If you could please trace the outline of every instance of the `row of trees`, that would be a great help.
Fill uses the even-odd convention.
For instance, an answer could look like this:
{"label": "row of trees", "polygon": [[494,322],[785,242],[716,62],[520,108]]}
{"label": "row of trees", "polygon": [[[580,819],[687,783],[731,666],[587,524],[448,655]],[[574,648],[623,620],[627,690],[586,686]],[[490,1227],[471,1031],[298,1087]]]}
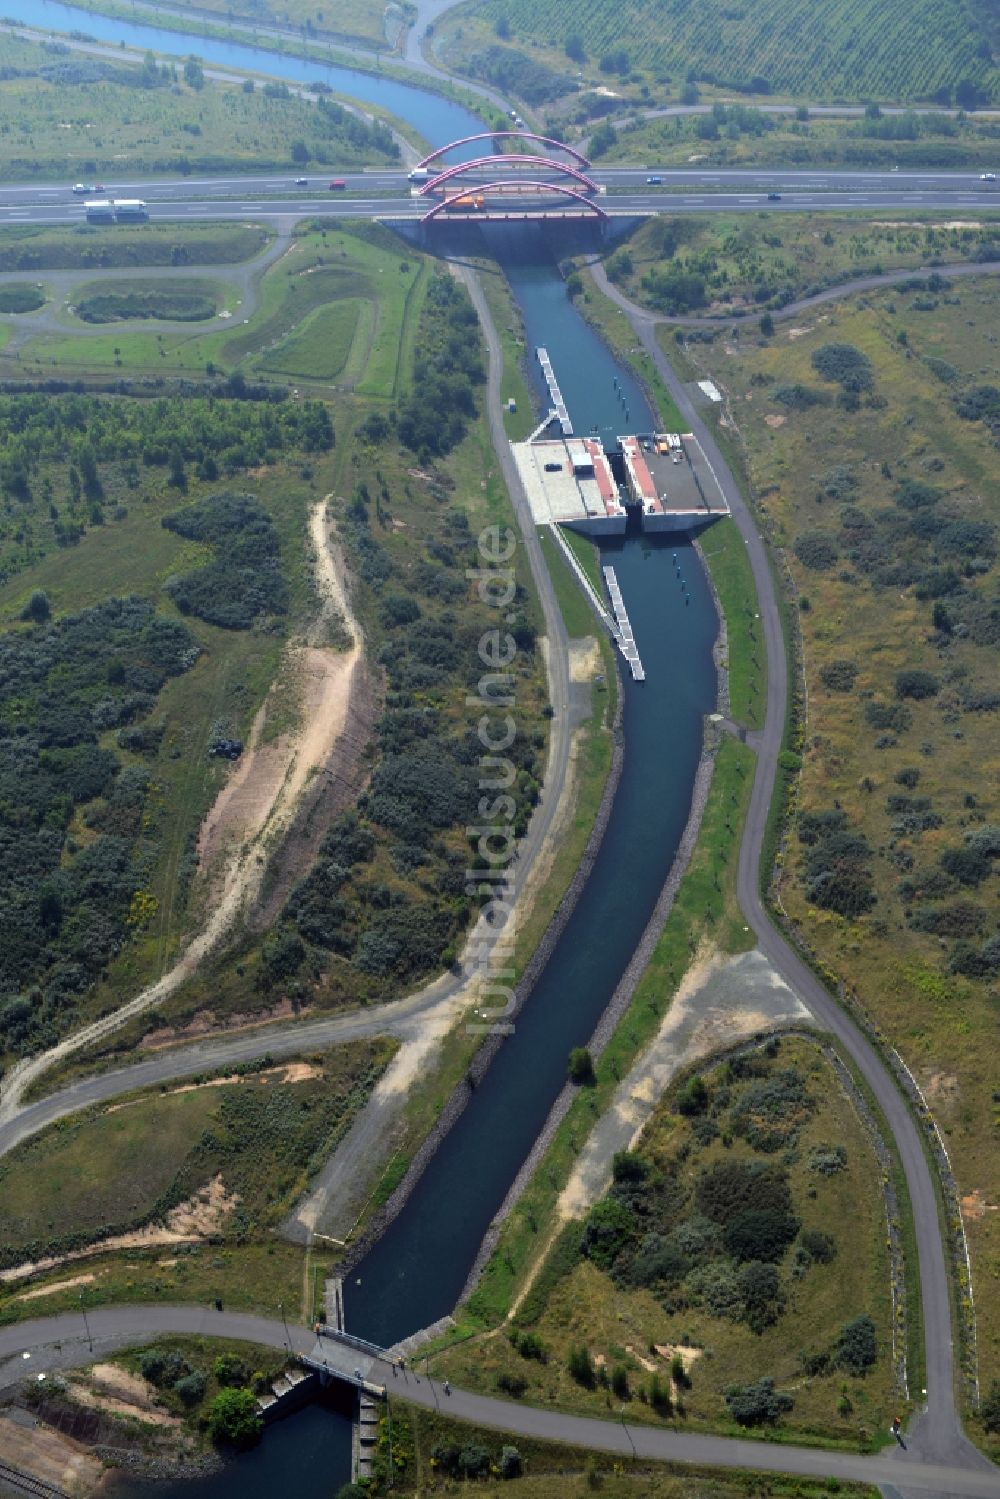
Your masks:
{"label": "row of trees", "polygon": [[151,399],[103,398],[82,394],[0,394],[0,491],[19,500],[29,499],[34,476],[46,466],[67,463],[78,471],[88,498],[101,497],[100,463],[117,462],[133,470],[191,463],[206,468],[205,478],[234,473],[271,462],[291,449],[311,453],[327,451],[334,445],[334,432],[327,407],[319,401],[241,400],[244,384],[230,385],[230,399],[215,396],[159,397]]}
{"label": "row of trees", "polygon": [[461,440],[478,409],[476,390],[486,381],[479,321],[466,291],[448,274],[432,277],[420,322],[411,389],[399,408],[397,426],[400,441],[426,459],[449,453]]}

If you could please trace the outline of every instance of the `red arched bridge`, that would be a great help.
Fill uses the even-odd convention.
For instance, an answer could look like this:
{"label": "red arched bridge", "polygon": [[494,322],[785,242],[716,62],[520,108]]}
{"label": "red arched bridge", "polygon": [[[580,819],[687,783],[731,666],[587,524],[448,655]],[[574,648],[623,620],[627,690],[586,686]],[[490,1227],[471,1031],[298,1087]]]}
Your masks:
{"label": "red arched bridge", "polygon": [[597,183],[577,168],[567,163],[555,161],[548,157],[531,154],[506,153],[480,157],[449,166],[436,175],[428,179],[420,188],[421,195],[430,195],[446,188],[451,181],[470,171],[505,171],[512,166],[528,166],[537,171],[554,171],[571,179],[586,193],[598,192]]}
{"label": "red arched bridge", "polygon": [[[609,214],[593,200],[599,187],[583,169],[590,164],[580,152],[553,139],[524,130],[494,132],[468,137],[439,148],[423,158],[416,171],[420,184],[419,196],[444,196],[424,214],[421,222],[429,223],[443,215],[468,214],[511,217],[510,207],[487,207],[487,197],[561,197],[563,214],[606,220]],[[442,159],[452,150],[485,139],[494,145],[493,153],[448,165]],[[536,143],[569,156],[571,161],[530,149],[506,152],[497,148],[505,140]],[[430,162],[439,162],[439,169],[429,169]],[[548,203],[537,211],[547,213]],[[522,207],[518,213],[532,211]]]}
{"label": "red arched bridge", "polygon": [[[422,216],[420,222],[426,224],[442,216],[451,216],[463,212],[480,217],[496,216],[498,210],[494,209],[491,214],[484,213],[486,196],[490,194],[555,194],[581,205],[585,216],[601,221],[610,217],[600,204],[594,202],[582,192],[563,184],[517,178],[489,182],[437,202]],[[504,210],[501,216],[510,217],[510,210]]]}
{"label": "red arched bridge", "polygon": [[533,141],[565,153],[583,167],[590,167],[590,162],[583,154],[572,147],[551,138],[523,130],[514,131],[492,131],[463,138],[452,142],[433,151],[420,160],[417,165],[418,170],[425,169],[433,162],[446,155],[451,151],[479,141],[491,141],[512,139]]}

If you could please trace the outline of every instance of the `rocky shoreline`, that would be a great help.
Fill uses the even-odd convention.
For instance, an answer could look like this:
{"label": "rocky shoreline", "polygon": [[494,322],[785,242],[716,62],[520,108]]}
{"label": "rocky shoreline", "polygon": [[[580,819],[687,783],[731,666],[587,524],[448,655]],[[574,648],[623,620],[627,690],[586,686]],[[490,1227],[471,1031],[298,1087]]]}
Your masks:
{"label": "rocky shoreline", "polygon": [[208,1452],[195,1456],[179,1456],[175,1458],[147,1454],[137,1450],[99,1444],[91,1450],[110,1469],[127,1473],[141,1482],[191,1480],[207,1477],[219,1472],[225,1467],[225,1463],[216,1453]]}

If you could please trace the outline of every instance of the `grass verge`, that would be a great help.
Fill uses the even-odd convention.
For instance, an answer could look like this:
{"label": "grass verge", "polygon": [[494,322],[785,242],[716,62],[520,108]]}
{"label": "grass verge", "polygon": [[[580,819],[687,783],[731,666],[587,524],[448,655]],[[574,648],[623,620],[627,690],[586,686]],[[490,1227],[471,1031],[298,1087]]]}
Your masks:
{"label": "grass verge", "polygon": [[[613,1499],[641,1493],[645,1499],[755,1499],[764,1492],[776,1499],[824,1499],[833,1491],[844,1499],[877,1499],[877,1491],[868,1485],[838,1484],[834,1491],[826,1481],[741,1470],[727,1470],[626,1459],[562,1443],[551,1443],[454,1420],[448,1414],[407,1404],[403,1390],[392,1387],[391,1401],[380,1423],[376,1462],[379,1492],[390,1482],[398,1499],[417,1499],[417,1495],[452,1491],[458,1482],[445,1471],[435,1453],[479,1449],[486,1455],[486,1465],[476,1487],[510,1491],[510,1480],[519,1472],[513,1491],[533,1499],[579,1499],[595,1490]],[[515,1472],[503,1473],[503,1453],[510,1448],[518,1455]]]}

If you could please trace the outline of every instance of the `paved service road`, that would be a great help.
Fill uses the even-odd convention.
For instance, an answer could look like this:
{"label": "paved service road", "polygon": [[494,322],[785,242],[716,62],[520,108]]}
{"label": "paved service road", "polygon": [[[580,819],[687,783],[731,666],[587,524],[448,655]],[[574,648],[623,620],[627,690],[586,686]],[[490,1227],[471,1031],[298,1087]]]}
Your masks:
{"label": "paved service road", "polygon": [[[403,1373],[386,1360],[377,1360],[367,1378],[386,1387],[388,1395],[504,1432],[578,1445],[629,1457],[634,1450],[642,1458],[872,1483],[887,1488],[901,1488],[913,1499],[1000,1499],[1000,1473],[988,1464],[971,1469],[948,1461],[926,1462],[913,1453],[890,1452],[876,1457],[767,1442],[678,1432],[672,1429],[573,1416],[454,1389],[447,1396],[440,1381],[415,1372],[413,1365]],[[86,1330],[79,1312],[0,1328],[0,1391],[25,1377],[85,1365],[124,1347],[145,1343],[164,1335],[218,1336],[306,1354],[316,1345],[313,1331],[294,1324],[286,1327],[281,1320],[191,1306],[144,1306],[88,1309]]]}
{"label": "paved service road", "polygon": [[936,1188],[918,1128],[907,1104],[880,1058],[854,1023],[772,925],[760,895],[760,858],[783,732],[788,686],[786,657],[774,582],[766,551],[734,477],[710,430],[699,416],[656,339],[656,318],[638,309],[611,286],[600,265],[592,266],[598,285],[624,309],[691,429],[699,439],[730,502],[733,518],[746,543],[756,585],[768,659],[768,692],[765,726],[758,739],[757,767],[739,858],[737,881],[738,899],[764,953],[821,1024],[839,1040],[875,1094],[896,1142],[910,1193],[917,1242],[925,1334],[927,1402],[912,1429],[911,1451],[934,1459],[979,1467],[987,1462],[963,1435],[956,1408],[954,1388],[955,1370],[950,1309],[950,1278],[944,1254]]}

